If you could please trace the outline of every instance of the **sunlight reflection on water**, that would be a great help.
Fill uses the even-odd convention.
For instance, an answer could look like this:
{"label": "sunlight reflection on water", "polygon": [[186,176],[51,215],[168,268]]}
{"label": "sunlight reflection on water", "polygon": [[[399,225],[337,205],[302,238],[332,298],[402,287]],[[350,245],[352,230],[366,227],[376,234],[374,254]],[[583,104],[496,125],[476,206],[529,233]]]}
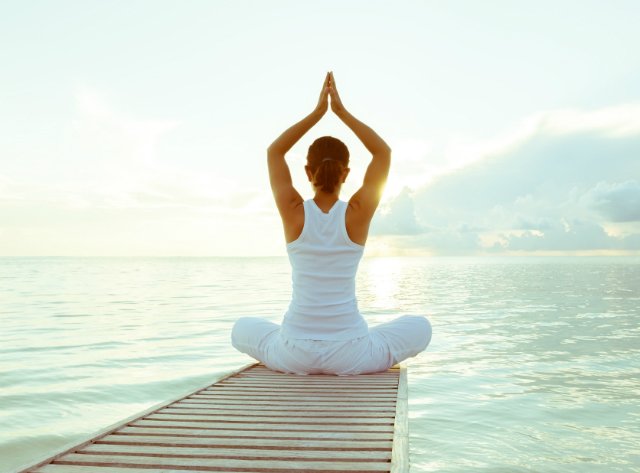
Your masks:
{"label": "sunlight reflection on water", "polygon": [[[433,324],[434,336],[429,350],[409,362],[411,457],[413,472],[521,471],[640,472],[640,323],[640,261],[620,258],[380,258],[364,259],[357,282],[360,308],[372,325],[402,314],[426,314]],[[210,379],[251,360],[229,347],[229,331],[238,316],[257,315],[278,322],[287,306],[290,290],[288,261],[284,258],[166,258],[162,259],[2,258],[0,262],[0,470],[7,471],[138,411],[206,383]]]}

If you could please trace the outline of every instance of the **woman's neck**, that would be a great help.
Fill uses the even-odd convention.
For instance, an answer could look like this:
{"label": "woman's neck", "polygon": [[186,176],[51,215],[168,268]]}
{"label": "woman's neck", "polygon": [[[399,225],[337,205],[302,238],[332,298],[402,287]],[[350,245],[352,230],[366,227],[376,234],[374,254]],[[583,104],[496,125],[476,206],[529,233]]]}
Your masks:
{"label": "woman's neck", "polygon": [[335,203],[339,198],[339,189],[336,189],[336,191],[332,193],[328,193],[323,191],[317,191],[313,199],[316,204],[322,211],[326,213],[332,208]]}

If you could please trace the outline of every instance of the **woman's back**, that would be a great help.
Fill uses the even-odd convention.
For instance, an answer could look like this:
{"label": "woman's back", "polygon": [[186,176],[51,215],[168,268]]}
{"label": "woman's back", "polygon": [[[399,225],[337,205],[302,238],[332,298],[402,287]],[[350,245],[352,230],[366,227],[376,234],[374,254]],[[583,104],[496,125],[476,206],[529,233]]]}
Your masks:
{"label": "woman's back", "polygon": [[341,200],[336,201],[329,211],[325,213],[317,205],[312,198],[303,202],[304,216],[304,225],[300,236],[294,241],[287,244],[287,251],[292,268],[292,299],[282,325],[283,334],[289,338],[300,339],[331,340],[346,340],[367,335],[368,329],[366,322],[359,312],[355,292],[355,275],[365,247],[351,241],[347,233],[345,223],[345,214],[348,204]]}

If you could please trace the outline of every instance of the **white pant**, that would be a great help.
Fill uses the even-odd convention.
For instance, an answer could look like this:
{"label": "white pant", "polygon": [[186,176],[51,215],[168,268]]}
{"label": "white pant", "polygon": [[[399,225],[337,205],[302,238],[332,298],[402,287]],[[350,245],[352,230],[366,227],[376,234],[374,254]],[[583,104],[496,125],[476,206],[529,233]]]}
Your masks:
{"label": "white pant", "polygon": [[432,332],[431,325],[426,317],[406,315],[386,323],[370,328],[368,335],[357,339],[342,341],[287,339],[281,335],[280,326],[264,319],[255,317],[242,317],[234,325],[231,336],[233,346],[238,350],[258,360],[271,369],[287,373],[304,374],[327,374],[350,375],[383,371],[398,363],[423,351],[430,343]]}

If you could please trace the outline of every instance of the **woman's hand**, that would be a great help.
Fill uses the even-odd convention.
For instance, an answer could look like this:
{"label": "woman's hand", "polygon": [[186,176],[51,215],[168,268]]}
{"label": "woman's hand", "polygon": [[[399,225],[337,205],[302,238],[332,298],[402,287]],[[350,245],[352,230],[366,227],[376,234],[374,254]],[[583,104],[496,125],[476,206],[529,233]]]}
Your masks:
{"label": "woman's hand", "polygon": [[322,89],[320,95],[319,100],[314,112],[322,116],[327,112],[328,108],[329,87],[330,79],[330,73],[328,72],[325,78]]}
{"label": "woman's hand", "polygon": [[329,92],[331,99],[331,109],[336,115],[341,116],[346,110],[342,103],[337,90],[335,80],[332,72],[329,72],[329,76],[330,80],[329,85]]}

